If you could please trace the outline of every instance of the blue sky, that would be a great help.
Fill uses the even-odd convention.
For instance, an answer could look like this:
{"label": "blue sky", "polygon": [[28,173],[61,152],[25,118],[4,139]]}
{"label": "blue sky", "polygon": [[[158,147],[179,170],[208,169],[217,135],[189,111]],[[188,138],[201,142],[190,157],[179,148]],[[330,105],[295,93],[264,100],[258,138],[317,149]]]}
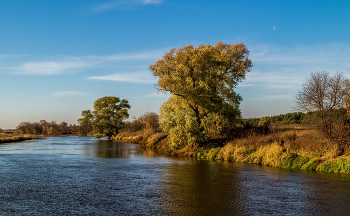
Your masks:
{"label": "blue sky", "polygon": [[340,71],[349,77],[350,58],[350,1],[276,1],[251,0],[209,1],[139,0],[76,0],[72,1],[62,0],[45,1],[41,0],[0,0],[0,128],[14,128],[21,122],[27,121],[34,122],[42,119],[59,122],[65,121],[73,125],[80,116],[82,110],[93,109],[93,102],[98,98],[105,96],[115,96],[129,100],[131,107],[129,114],[137,117],[147,111],[159,112],[160,105],[167,100],[167,96],[158,95],[154,87],[155,80],[148,67],[172,48],[178,48],[187,44],[195,45],[206,44],[214,45],[219,41],[230,43],[244,42],[247,46],[253,65],[252,71],[235,90],[244,97],[241,106],[243,117],[259,117],[291,112],[295,93],[310,73],[319,70],[327,70],[332,73]]}

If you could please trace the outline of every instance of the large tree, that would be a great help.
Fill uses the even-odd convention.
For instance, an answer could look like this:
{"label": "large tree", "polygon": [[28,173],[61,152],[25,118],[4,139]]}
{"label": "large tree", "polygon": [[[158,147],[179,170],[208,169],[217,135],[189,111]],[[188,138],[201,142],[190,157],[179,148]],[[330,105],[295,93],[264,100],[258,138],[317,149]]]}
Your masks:
{"label": "large tree", "polygon": [[218,42],[215,46],[207,45],[202,45],[195,47],[191,45],[187,45],[178,49],[172,49],[159,60],[150,67],[155,77],[159,77],[157,87],[160,92],[169,93],[181,98],[181,103],[183,103],[193,112],[194,118],[199,128],[200,136],[205,128],[202,123],[204,118],[211,114],[219,114],[230,120],[234,120],[240,117],[238,112],[239,104],[242,99],[234,90],[238,83],[245,78],[246,73],[250,71],[252,64],[248,57],[249,53],[246,47],[243,43],[233,44],[226,44],[222,42]]}
{"label": "large tree", "polygon": [[345,107],[345,99],[348,94],[348,90],[349,88],[346,79],[342,73],[337,73],[332,76],[326,71],[317,71],[310,74],[310,76],[298,91],[298,92],[295,98],[296,100],[296,109],[305,112],[315,112],[316,119],[320,119],[324,131],[328,136],[332,136],[332,131],[334,120],[334,116],[337,110]]}
{"label": "large tree", "polygon": [[97,99],[94,103],[94,110],[91,115],[90,110],[86,110],[82,112],[83,118],[78,120],[80,124],[89,124],[90,120],[93,128],[96,133],[100,133],[110,137],[115,134],[117,134],[122,127],[123,121],[129,117],[128,110],[131,107],[126,99],[122,99],[122,100],[118,97],[111,96],[108,96]]}

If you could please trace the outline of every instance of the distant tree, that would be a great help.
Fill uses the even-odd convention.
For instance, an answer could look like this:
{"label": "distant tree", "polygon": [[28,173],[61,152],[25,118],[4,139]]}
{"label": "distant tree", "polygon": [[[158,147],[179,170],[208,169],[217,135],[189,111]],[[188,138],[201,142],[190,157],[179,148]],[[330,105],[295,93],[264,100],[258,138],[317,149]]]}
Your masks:
{"label": "distant tree", "polygon": [[0,127],[0,133],[4,132],[3,131]]}
{"label": "distant tree", "polygon": [[271,123],[271,118],[269,117],[261,117],[259,120],[259,121],[258,125],[267,126]]}
{"label": "distant tree", "polygon": [[168,92],[172,95],[179,97],[181,102],[185,108],[190,110],[191,114],[185,116],[190,116],[195,119],[196,126],[198,134],[196,142],[203,143],[204,133],[205,127],[202,123],[207,116],[214,114],[224,116],[230,121],[234,121],[240,118],[239,104],[242,99],[233,89],[237,86],[238,82],[244,79],[246,74],[252,66],[251,60],[248,59],[249,52],[243,43],[233,44],[226,44],[222,42],[218,42],[215,46],[207,45],[200,45],[198,48],[191,45],[187,45],[178,49],[172,49],[159,60],[150,67],[154,75],[159,78],[157,86],[159,91],[164,93]]}
{"label": "distant tree", "polygon": [[82,114],[82,118],[81,118],[77,120],[80,126],[79,129],[79,134],[83,136],[85,136],[92,132],[93,128],[91,123],[94,118],[94,117],[90,110],[83,110],[81,116]]}
{"label": "distant tree", "polygon": [[345,106],[345,99],[348,92],[348,87],[346,83],[346,79],[342,73],[336,73],[333,77],[326,71],[318,71],[310,74],[310,76],[306,81],[299,90],[295,98],[296,100],[296,109],[305,112],[313,112],[317,117],[315,120],[319,119],[325,133],[330,137],[332,134],[333,125],[334,121],[334,115],[337,110]]}
{"label": "distant tree", "polygon": [[146,126],[147,123],[151,129],[152,128],[156,130],[158,129],[159,125],[159,115],[157,113],[153,112],[146,112],[137,119],[138,120],[143,124]]}
{"label": "distant tree", "polygon": [[68,124],[67,123],[63,121],[63,122],[60,123],[60,126],[61,134],[65,134],[66,136],[68,133],[68,126],[67,128]]}
{"label": "distant tree", "polygon": [[80,125],[87,124],[91,124],[91,122],[94,118],[94,117],[90,110],[86,110],[82,111],[82,118],[81,118],[77,120]]}
{"label": "distant tree", "polygon": [[34,134],[33,130],[31,126],[31,123],[29,122],[21,122],[16,128],[19,133],[22,134]]}
{"label": "distant tree", "polygon": [[123,121],[129,117],[128,110],[131,107],[126,99],[119,100],[121,99],[118,97],[108,96],[110,97],[103,97],[96,100],[94,104],[93,119],[91,123],[95,132],[103,134],[110,137],[115,134],[117,134],[122,127]]}

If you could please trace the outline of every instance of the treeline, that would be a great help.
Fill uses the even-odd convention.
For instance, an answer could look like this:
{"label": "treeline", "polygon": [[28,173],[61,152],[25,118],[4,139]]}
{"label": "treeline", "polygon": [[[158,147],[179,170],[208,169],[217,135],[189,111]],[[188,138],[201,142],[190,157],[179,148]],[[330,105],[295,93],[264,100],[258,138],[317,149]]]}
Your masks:
{"label": "treeline", "polygon": [[[269,116],[258,118],[249,118],[241,119],[241,124],[260,125],[275,123],[283,125],[302,124],[314,125],[318,125],[321,124],[321,120],[319,117],[322,113],[319,111],[315,111],[313,112],[309,112],[305,113],[301,112],[297,112],[282,114],[274,116]],[[344,124],[347,122],[343,122],[347,119],[345,117],[347,113],[347,109],[345,108],[342,108],[331,111],[333,112],[331,117],[330,117],[334,123],[339,124]]]}
{"label": "treeline", "polygon": [[56,121],[48,122],[45,120],[40,120],[42,121],[30,123],[32,122],[23,122],[19,124],[16,128],[16,132],[20,134],[42,135],[55,136],[76,135],[82,134],[84,129],[85,128],[75,124],[74,125],[70,124],[69,125],[65,122],[58,123],[54,122]]}
{"label": "treeline", "polygon": [[283,125],[297,124],[301,124],[305,122],[308,118],[308,116],[312,115],[312,113],[308,113],[296,112],[292,112],[294,113],[279,114],[281,115],[263,117],[259,118],[249,118],[243,119],[241,120],[241,124],[245,124],[260,125],[268,123],[277,123]]}
{"label": "treeline", "polygon": [[[98,132],[94,130],[90,123],[83,123],[79,125],[73,124],[69,124],[69,126],[66,122],[56,123],[55,121],[49,122],[42,120],[38,122],[23,122],[19,124],[16,128],[15,133],[18,134],[45,135],[43,136],[66,136],[71,135],[84,136],[97,134]],[[159,124],[159,114],[152,112],[146,112],[146,113],[137,118],[133,116],[133,120],[129,121],[124,121],[122,125],[121,131],[126,132],[133,132],[140,131],[146,129],[151,129],[156,132],[161,130]]]}

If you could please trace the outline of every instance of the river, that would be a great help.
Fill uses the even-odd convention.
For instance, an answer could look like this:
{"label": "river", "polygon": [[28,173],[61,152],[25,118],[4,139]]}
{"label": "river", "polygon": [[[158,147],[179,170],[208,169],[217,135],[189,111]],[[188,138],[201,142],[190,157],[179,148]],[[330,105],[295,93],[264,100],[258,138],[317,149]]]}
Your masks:
{"label": "river", "polygon": [[0,215],[350,215],[350,175],[345,175],[285,170],[265,167],[213,161],[197,160],[163,156],[151,151],[142,149],[139,145],[118,143],[102,139],[98,140],[93,137],[49,137],[43,139],[0,145]]}

